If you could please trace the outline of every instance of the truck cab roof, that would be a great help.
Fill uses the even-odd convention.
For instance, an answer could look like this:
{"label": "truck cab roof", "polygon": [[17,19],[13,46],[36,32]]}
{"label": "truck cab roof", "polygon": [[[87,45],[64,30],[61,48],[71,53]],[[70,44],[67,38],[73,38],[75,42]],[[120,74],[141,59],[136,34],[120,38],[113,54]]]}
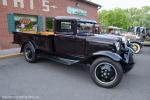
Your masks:
{"label": "truck cab roof", "polygon": [[74,20],[82,22],[94,23],[94,24],[98,23],[94,20],[93,20],[82,18],[69,16],[56,16],[55,19],[58,20]]}

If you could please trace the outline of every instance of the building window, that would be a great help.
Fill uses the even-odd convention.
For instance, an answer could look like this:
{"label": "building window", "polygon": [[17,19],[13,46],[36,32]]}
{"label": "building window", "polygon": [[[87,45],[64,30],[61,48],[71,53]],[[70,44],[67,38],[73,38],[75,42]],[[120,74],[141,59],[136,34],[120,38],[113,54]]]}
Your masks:
{"label": "building window", "polygon": [[15,27],[15,31],[18,32],[37,32],[38,30],[38,23],[37,16],[25,15],[16,14],[14,15]]}
{"label": "building window", "polygon": [[53,18],[49,17],[47,17],[46,20],[46,31],[51,32],[53,32],[54,22]]}

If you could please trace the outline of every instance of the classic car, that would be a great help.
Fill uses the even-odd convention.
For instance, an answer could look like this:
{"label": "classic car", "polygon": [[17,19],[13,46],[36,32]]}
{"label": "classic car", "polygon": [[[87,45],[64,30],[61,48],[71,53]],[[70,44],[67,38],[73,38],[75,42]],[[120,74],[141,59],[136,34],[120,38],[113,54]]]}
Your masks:
{"label": "classic car", "polygon": [[117,35],[115,36],[122,38],[124,41],[125,39],[125,43],[126,41],[128,45],[134,52],[136,54],[140,53],[141,49],[143,45],[143,38],[142,40],[141,35],[140,37],[137,33],[133,32],[130,30],[127,32],[125,31],[121,28],[116,27],[112,26],[106,27],[109,29],[104,29],[109,31],[102,33],[104,34],[115,35],[113,36]]}
{"label": "classic car", "polygon": [[149,46],[150,46],[150,29],[147,28],[146,37],[145,35],[144,45]]}

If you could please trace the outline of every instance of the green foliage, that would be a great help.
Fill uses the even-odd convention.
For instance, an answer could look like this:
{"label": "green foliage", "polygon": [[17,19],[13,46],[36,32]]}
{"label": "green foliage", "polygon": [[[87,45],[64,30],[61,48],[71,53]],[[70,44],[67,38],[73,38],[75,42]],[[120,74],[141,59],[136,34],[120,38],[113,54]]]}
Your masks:
{"label": "green foliage", "polygon": [[132,25],[135,26],[142,26],[149,27],[150,29],[150,8],[149,6],[145,6],[140,9],[136,8],[132,8],[126,9],[116,8],[112,10],[103,10],[99,12],[99,21],[102,25],[107,26],[115,26],[126,29],[130,26]]}
{"label": "green foliage", "polygon": [[52,31],[53,27],[53,19],[49,17],[47,18],[46,19],[46,30],[48,31]]}

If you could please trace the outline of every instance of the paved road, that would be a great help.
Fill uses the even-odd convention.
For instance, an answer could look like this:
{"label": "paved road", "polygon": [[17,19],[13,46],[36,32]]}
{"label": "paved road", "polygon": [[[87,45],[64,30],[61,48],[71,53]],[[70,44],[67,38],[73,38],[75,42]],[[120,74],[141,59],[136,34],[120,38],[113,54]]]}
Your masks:
{"label": "paved road", "polygon": [[[133,70],[126,75],[124,75],[124,77],[121,83],[118,87],[111,89],[107,89],[101,88],[94,84],[91,79],[89,73],[89,69],[83,66],[79,65],[75,65],[70,67],[50,61],[46,61],[42,60],[35,64],[31,64],[26,62],[22,57],[11,58],[11,59],[0,60],[0,95],[3,96],[36,96],[40,97],[36,100],[150,100],[150,47],[144,47],[142,52],[140,53],[142,54],[135,55],[135,58],[136,64]],[[7,99],[10,100],[19,100],[17,99]],[[28,100],[26,99],[18,99],[21,100]],[[30,100],[34,100],[36,99],[32,99]]]}

